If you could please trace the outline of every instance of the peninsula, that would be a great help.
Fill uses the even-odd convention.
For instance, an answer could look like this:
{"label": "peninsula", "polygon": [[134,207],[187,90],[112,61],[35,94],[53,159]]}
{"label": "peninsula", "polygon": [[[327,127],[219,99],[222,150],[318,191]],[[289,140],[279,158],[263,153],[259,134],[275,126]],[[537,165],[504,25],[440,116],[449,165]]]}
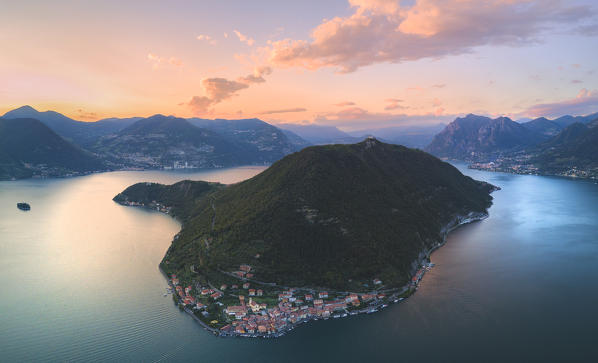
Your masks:
{"label": "peninsula", "polygon": [[492,199],[490,194],[496,187],[465,176],[452,166],[422,151],[383,143],[370,137],[359,144],[314,146],[287,156],[253,178],[229,186],[199,181],[184,181],[168,186],[151,183],[139,183],[128,188],[113,199],[120,204],[156,209],[174,216],[182,222],[182,229],[175,237],[160,266],[168,276],[175,301],[208,329],[218,335],[272,337],[281,335],[303,322],[374,312],[413,293],[426,270],[431,267],[429,254],[444,243],[447,233],[461,224],[485,218]]}

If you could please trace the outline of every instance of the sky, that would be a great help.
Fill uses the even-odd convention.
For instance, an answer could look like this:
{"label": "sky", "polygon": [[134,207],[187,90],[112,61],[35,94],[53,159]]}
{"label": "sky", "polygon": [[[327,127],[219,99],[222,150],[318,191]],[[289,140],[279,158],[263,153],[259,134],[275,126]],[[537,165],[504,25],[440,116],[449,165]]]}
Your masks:
{"label": "sky", "polygon": [[0,17],[0,114],[25,104],[40,110],[53,110],[84,122],[110,117],[148,116],[158,113],[183,117],[222,118],[259,118],[272,123],[312,123],[335,126],[347,130],[447,122],[460,115],[471,113],[515,118],[556,117],[566,114],[587,114],[598,111],[598,4],[592,0],[287,0],[127,0],[24,0],[3,2]]}

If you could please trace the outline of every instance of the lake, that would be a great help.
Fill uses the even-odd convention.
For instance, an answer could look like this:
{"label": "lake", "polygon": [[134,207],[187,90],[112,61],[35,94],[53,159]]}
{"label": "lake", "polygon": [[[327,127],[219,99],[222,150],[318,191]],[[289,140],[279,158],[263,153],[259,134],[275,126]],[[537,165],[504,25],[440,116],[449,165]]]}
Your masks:
{"label": "lake", "polygon": [[[415,296],[376,314],[307,323],[280,339],[217,338],[207,332],[174,305],[170,296],[162,296],[167,284],[157,266],[181,225],[166,214],[118,205],[110,199],[132,183],[144,181],[171,183],[185,179],[234,183],[258,174],[264,167],[245,167],[204,171],[157,171],[100,173],[77,178],[0,182],[0,362],[40,361],[200,361],[204,362],[409,361],[598,361],[595,327],[598,321],[598,186],[593,182],[551,177],[512,175],[469,170],[462,164],[455,164],[463,173],[499,186],[489,218],[451,232],[446,245],[431,255],[436,267],[426,274]],[[31,212],[22,212],[15,207],[20,200],[31,204]]]}

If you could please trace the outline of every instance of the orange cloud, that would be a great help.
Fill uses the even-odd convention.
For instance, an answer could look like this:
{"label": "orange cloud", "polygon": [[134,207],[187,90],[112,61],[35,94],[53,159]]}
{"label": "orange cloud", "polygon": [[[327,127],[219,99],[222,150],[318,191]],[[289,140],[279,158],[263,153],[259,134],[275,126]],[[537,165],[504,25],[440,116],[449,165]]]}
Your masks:
{"label": "orange cloud", "polygon": [[531,106],[520,115],[539,117],[543,116],[548,117],[556,117],[568,114],[571,115],[580,115],[589,114],[598,111],[598,90],[590,91],[584,88],[580,90],[576,97],[571,99],[550,103],[546,103],[536,104]]}
{"label": "orange cloud", "polygon": [[201,81],[201,85],[206,95],[207,96],[194,96],[187,104],[195,114],[200,114],[208,112],[211,107],[236,95],[240,91],[247,88],[252,84],[265,82],[264,75],[268,75],[272,73],[272,69],[268,66],[264,66],[255,68],[253,73],[246,76],[237,78],[237,80],[231,80],[224,78],[206,78]]}
{"label": "orange cloud", "polygon": [[266,81],[263,77],[264,75],[268,75],[272,73],[272,71],[271,67],[265,66],[261,66],[263,67],[256,67],[254,70],[253,74],[248,75],[244,77],[239,78],[239,81],[246,83],[263,83]]}
{"label": "orange cloud", "polygon": [[407,108],[407,107],[400,105],[401,102],[403,102],[403,100],[394,98],[390,98],[385,100],[388,103],[387,106],[383,109],[387,110],[391,110]]}
{"label": "orange cloud", "polygon": [[342,107],[350,106],[354,106],[355,104],[354,102],[350,101],[344,101],[346,102],[342,102],[335,104],[335,106]]}
{"label": "orange cloud", "polygon": [[286,109],[282,109],[274,110],[263,111],[258,114],[265,115],[274,114],[287,113],[291,113],[304,112],[308,110],[304,108],[290,108]]}
{"label": "orange cloud", "polygon": [[349,0],[350,5],[354,7],[354,13],[346,17],[335,17],[322,23],[312,30],[311,40],[286,39],[269,42],[269,47],[264,48],[272,65],[283,67],[300,67],[313,70],[325,67],[334,67],[343,72],[351,72],[361,67],[382,62],[400,62],[425,58],[434,58],[471,52],[474,47],[491,44],[518,45],[536,41],[541,32],[553,23],[575,24],[582,18],[592,17],[593,11],[587,6],[567,6],[559,1],[521,0],[416,0],[412,6],[402,6],[398,0]]}

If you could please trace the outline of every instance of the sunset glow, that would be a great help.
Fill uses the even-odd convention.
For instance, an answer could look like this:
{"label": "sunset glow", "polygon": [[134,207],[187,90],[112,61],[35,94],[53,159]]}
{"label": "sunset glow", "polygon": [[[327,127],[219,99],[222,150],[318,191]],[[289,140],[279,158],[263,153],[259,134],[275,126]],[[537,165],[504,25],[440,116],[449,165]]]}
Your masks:
{"label": "sunset glow", "polygon": [[0,114],[27,103],[40,110],[51,109],[78,120],[93,121],[107,117],[149,116],[157,113],[210,118],[259,118],[270,122],[315,123],[350,129],[406,124],[437,123],[468,113],[509,116],[515,118],[583,114],[598,111],[598,75],[595,62],[598,43],[595,1],[523,0],[423,0],[401,1],[386,0],[276,1],[85,1],[68,0],[54,1],[29,0],[3,3],[0,15],[0,39],[3,51],[0,57]]}

